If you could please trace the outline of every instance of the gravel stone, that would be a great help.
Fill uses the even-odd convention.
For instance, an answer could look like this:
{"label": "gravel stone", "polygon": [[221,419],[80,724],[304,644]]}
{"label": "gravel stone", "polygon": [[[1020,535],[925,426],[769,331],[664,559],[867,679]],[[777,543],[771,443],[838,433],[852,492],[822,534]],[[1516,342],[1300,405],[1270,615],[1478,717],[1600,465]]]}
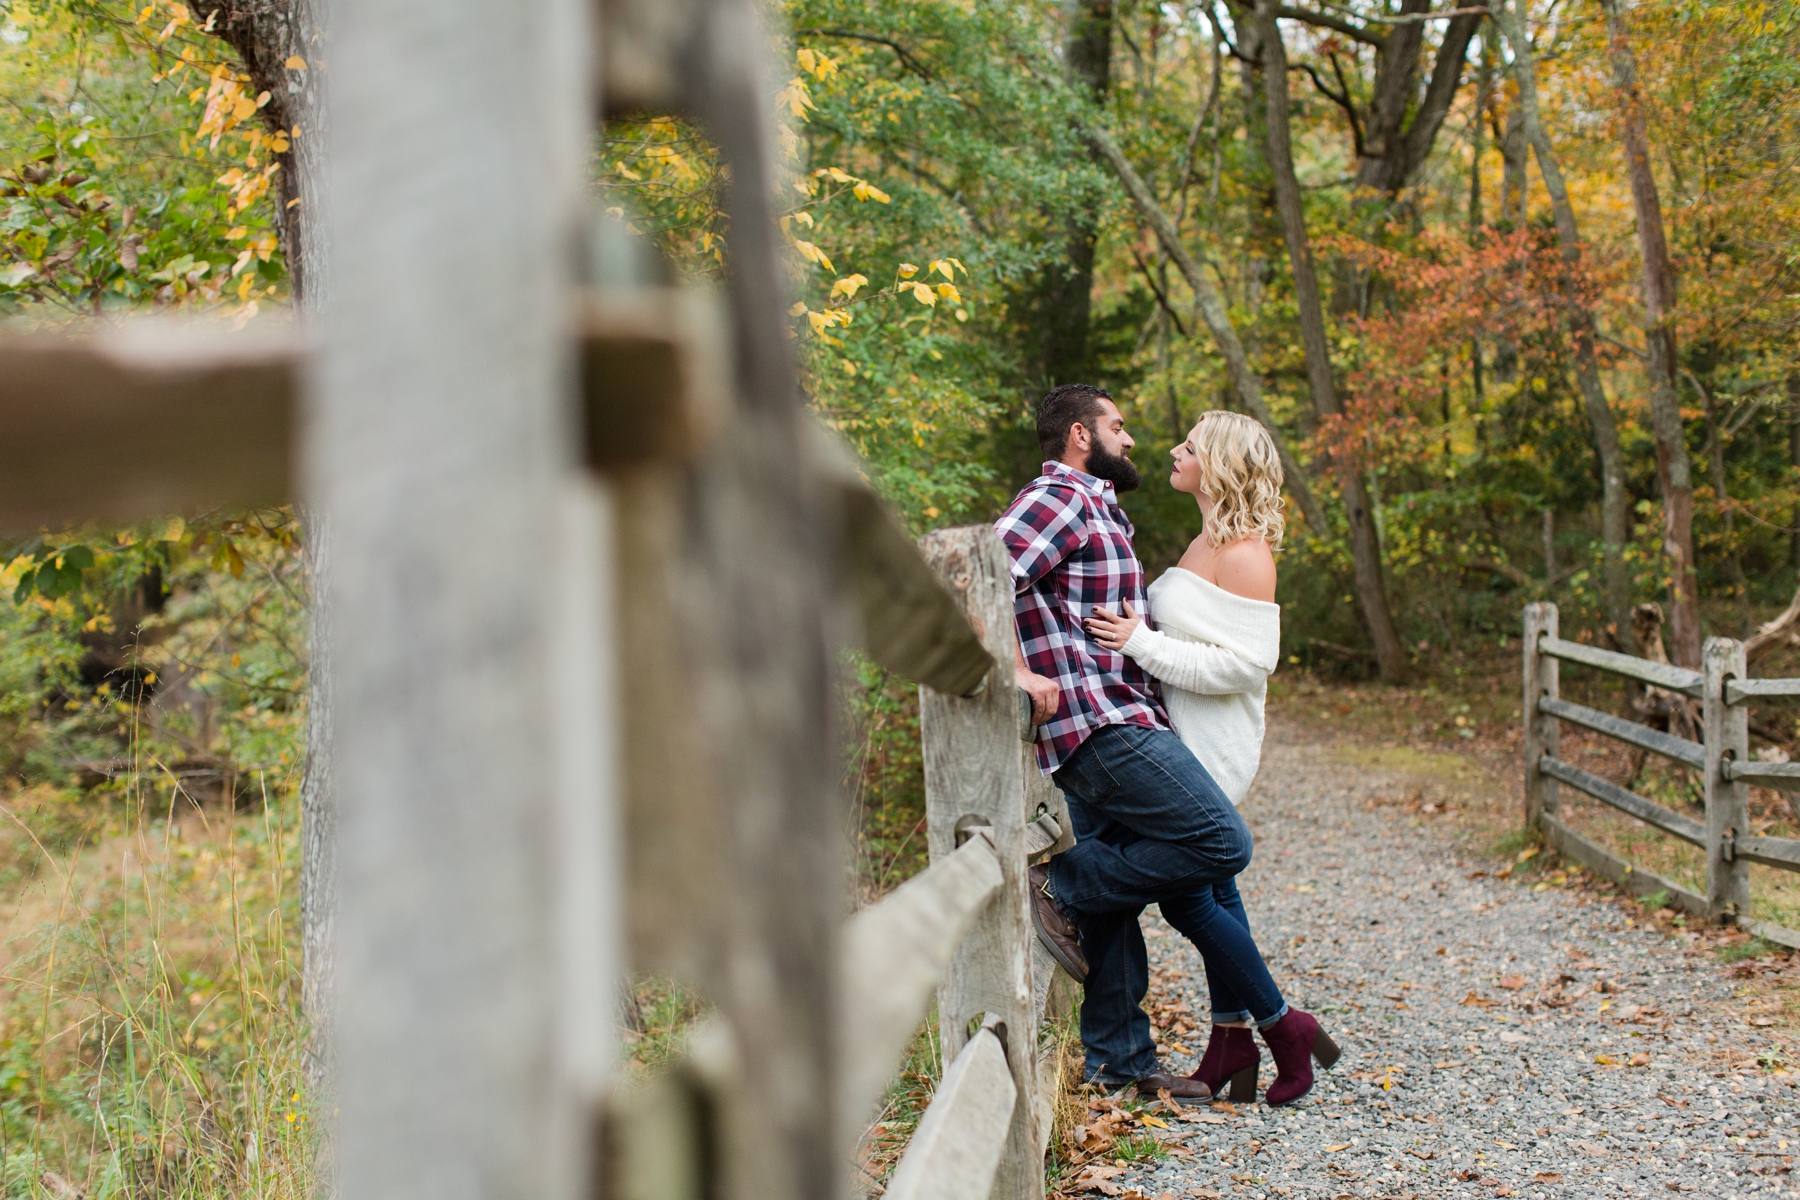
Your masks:
{"label": "gravel stone", "polygon": [[[1319,1016],[1345,1054],[1298,1106],[1190,1110],[1171,1126],[1187,1152],[1108,1181],[1148,1195],[1255,1197],[1637,1197],[1683,1192],[1715,1197],[1800,1195],[1788,1176],[1792,1152],[1800,1152],[1798,1074],[1742,1066],[1760,1043],[1728,1005],[1732,992],[1717,961],[1654,929],[1626,928],[1626,905],[1476,874],[1487,864],[1466,859],[1447,831],[1369,802],[1397,794],[1407,781],[1388,772],[1352,765],[1317,737],[1273,719],[1259,780],[1243,810],[1256,836],[1256,860],[1241,881],[1254,932],[1290,1002]],[[1152,910],[1144,918],[1154,976],[1152,1001],[1183,1000],[1200,1018],[1194,1035],[1165,1036],[1168,1066],[1189,1072],[1205,1042],[1208,1001],[1199,955]],[[1260,1083],[1265,1088],[1275,1074],[1265,1047]]]}

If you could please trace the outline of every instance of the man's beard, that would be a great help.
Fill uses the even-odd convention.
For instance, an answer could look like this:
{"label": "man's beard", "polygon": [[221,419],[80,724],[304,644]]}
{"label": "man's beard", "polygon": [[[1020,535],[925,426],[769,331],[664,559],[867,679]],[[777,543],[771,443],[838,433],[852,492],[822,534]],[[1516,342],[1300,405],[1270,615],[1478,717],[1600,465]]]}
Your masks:
{"label": "man's beard", "polygon": [[1117,493],[1129,492],[1139,487],[1141,480],[1138,471],[1127,457],[1110,453],[1096,441],[1090,448],[1086,473],[1103,480],[1112,482]]}

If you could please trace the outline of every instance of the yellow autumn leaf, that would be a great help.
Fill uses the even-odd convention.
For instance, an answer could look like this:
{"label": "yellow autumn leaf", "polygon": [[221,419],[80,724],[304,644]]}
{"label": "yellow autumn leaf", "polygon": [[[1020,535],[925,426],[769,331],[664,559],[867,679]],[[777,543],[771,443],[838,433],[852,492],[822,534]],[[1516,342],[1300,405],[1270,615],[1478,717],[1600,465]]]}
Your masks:
{"label": "yellow autumn leaf", "polygon": [[1147,1115],[1139,1116],[1140,1123],[1158,1128],[1166,1129],[1170,1127],[1162,1120],[1156,1117]]}
{"label": "yellow autumn leaf", "polygon": [[935,306],[937,299],[935,292],[927,285],[923,283],[915,283],[910,285],[914,296],[918,302],[927,306]]}
{"label": "yellow autumn leaf", "polygon": [[823,334],[831,323],[827,313],[816,311],[810,311],[805,315],[815,334]]}
{"label": "yellow autumn leaf", "polygon": [[857,273],[835,280],[829,295],[834,298],[841,295],[847,299],[853,299],[857,291],[868,284],[868,279],[864,275]]}
{"label": "yellow autumn leaf", "polygon": [[813,52],[814,63],[808,68],[816,79],[823,80],[835,75],[837,71],[837,65],[834,59],[822,53]]}
{"label": "yellow autumn leaf", "polygon": [[954,315],[959,322],[966,322],[969,318],[969,314],[967,310],[963,308],[957,308]]}
{"label": "yellow autumn leaf", "polygon": [[952,265],[966,276],[968,273],[967,268],[955,257],[946,256],[944,261]]}
{"label": "yellow autumn leaf", "polygon": [[953,284],[944,283],[936,285],[936,293],[944,299],[960,304],[961,300],[958,290]]}
{"label": "yellow autumn leaf", "polygon": [[802,69],[810,72],[815,69],[817,55],[810,48],[801,48],[796,53],[796,60]]}
{"label": "yellow autumn leaf", "polygon": [[799,316],[807,311],[807,307],[804,302],[797,301],[792,305],[788,311],[790,316]]}
{"label": "yellow autumn leaf", "polygon": [[888,203],[892,200],[888,194],[863,180],[853,188],[853,193],[858,200],[865,201],[872,199],[880,203]]}
{"label": "yellow autumn leaf", "polygon": [[305,59],[298,55],[294,55],[287,58],[283,64],[286,69],[304,71],[308,69],[308,65]]}
{"label": "yellow autumn leaf", "polygon": [[947,260],[939,259],[933,261],[929,266],[927,273],[940,273],[948,280],[953,281],[955,277],[953,268]]}
{"label": "yellow autumn leaf", "polygon": [[827,270],[834,270],[829,257],[818,247],[814,244],[803,240],[795,239],[793,244],[802,256],[809,261],[821,266]]}
{"label": "yellow autumn leaf", "polygon": [[226,236],[228,240],[237,240],[248,236],[248,231],[247,227],[241,226],[236,226],[227,231]]}
{"label": "yellow autumn leaf", "polygon": [[907,279],[917,273],[918,267],[914,264],[902,262],[898,268],[898,273],[901,279]]}
{"label": "yellow autumn leaf", "polygon": [[792,214],[792,219],[794,223],[803,225],[809,228],[813,227],[814,223],[814,219],[810,213],[805,211],[802,211]]}

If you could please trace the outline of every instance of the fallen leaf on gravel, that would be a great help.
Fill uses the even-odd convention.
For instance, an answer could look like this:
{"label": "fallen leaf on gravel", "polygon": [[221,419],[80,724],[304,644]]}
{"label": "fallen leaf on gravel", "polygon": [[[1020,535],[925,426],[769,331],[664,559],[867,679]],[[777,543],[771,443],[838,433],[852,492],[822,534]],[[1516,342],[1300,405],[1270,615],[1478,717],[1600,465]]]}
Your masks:
{"label": "fallen leaf on gravel", "polygon": [[1516,1194],[1510,1186],[1501,1185],[1496,1190],[1496,1196],[1511,1196]]}
{"label": "fallen leaf on gravel", "polygon": [[1645,1052],[1640,1052],[1631,1056],[1628,1062],[1629,1066],[1637,1067],[1650,1065],[1651,1061],[1651,1057],[1649,1053]]}
{"label": "fallen leaf on gravel", "polygon": [[1750,1019],[1749,1023],[1753,1026],[1758,1027],[1769,1027],[1776,1023],[1773,1018],[1763,1017],[1756,1017]]}
{"label": "fallen leaf on gravel", "polygon": [[1351,1143],[1345,1143],[1341,1144],[1336,1144],[1325,1147],[1326,1153],[1333,1153],[1350,1148]]}
{"label": "fallen leaf on gravel", "polygon": [[1484,870],[1477,870],[1466,875],[1466,878],[1472,880],[1486,877],[1488,873]]}
{"label": "fallen leaf on gravel", "polygon": [[1215,1190],[1200,1188],[1191,1188],[1188,1193],[1189,1197],[1194,1197],[1198,1200],[1222,1200],[1222,1193]]}
{"label": "fallen leaf on gravel", "polygon": [[1410,1149],[1405,1152],[1423,1160],[1432,1160],[1435,1156],[1435,1151],[1422,1151]]}
{"label": "fallen leaf on gravel", "polygon": [[1236,1107],[1229,1102],[1217,1101],[1210,1105],[1211,1109],[1216,1112],[1220,1112],[1235,1115],[1238,1111]]}
{"label": "fallen leaf on gravel", "polygon": [[1140,1115],[1139,1120],[1141,1124],[1148,1125],[1163,1129],[1168,1129],[1169,1127],[1166,1122],[1154,1116],[1144,1115]]}
{"label": "fallen leaf on gravel", "polygon": [[1444,1070],[1462,1067],[1466,1065],[1465,1061],[1459,1060],[1447,1061],[1434,1064],[1434,1069]]}
{"label": "fallen leaf on gravel", "polygon": [[1527,980],[1521,975],[1503,975],[1498,981],[1498,986],[1507,990],[1520,990],[1526,986]]}
{"label": "fallen leaf on gravel", "polygon": [[1462,1181],[1467,1182],[1477,1181],[1480,1177],[1479,1173],[1471,1169],[1464,1169],[1460,1173],[1456,1173],[1455,1177]]}
{"label": "fallen leaf on gravel", "polygon": [[1597,1055],[1594,1060],[1597,1064],[1610,1066],[1617,1065],[1616,1060],[1612,1057],[1608,1055]]}
{"label": "fallen leaf on gravel", "polygon": [[1186,1121],[1218,1125],[1227,1123],[1227,1119],[1224,1115],[1215,1113],[1208,1113],[1204,1114],[1190,1114],[1186,1116]]}
{"label": "fallen leaf on gravel", "polygon": [[1589,1155],[1596,1157],[1608,1157],[1608,1152],[1605,1147],[1595,1142],[1583,1140],[1572,1140],[1569,1145]]}
{"label": "fallen leaf on gravel", "polygon": [[1525,1042],[1529,1040],[1529,1035],[1521,1032],[1513,1031],[1508,1030],[1500,1033],[1499,1037],[1502,1042],[1510,1044],[1517,1044]]}
{"label": "fallen leaf on gravel", "polygon": [[1562,1177],[1560,1173],[1556,1172],[1537,1172],[1534,1177],[1534,1182],[1551,1183],[1560,1181]]}
{"label": "fallen leaf on gravel", "polygon": [[1511,1143],[1497,1140],[1494,1144],[1506,1150],[1516,1150],[1517,1146]]}
{"label": "fallen leaf on gravel", "polygon": [[1493,1007],[1500,1002],[1481,997],[1476,992],[1472,991],[1459,1003],[1464,1006]]}

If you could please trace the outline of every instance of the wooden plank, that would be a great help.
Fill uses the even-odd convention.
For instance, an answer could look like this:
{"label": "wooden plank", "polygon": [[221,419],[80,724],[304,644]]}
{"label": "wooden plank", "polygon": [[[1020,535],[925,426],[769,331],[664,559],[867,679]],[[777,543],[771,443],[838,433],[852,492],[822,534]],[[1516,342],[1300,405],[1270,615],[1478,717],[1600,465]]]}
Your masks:
{"label": "wooden plank", "polygon": [[1800,871],[1800,840],[1794,839],[1751,836],[1734,838],[1730,848],[1733,857],[1793,871]]}
{"label": "wooden plank", "polygon": [[1726,681],[1724,693],[1726,704],[1736,705],[1747,699],[1800,696],[1800,678],[1770,678],[1766,679],[1731,679]]}
{"label": "wooden plank", "polygon": [[874,660],[907,680],[926,684],[947,695],[966,695],[985,683],[995,662],[953,597],[869,483],[852,451],[815,421],[807,424],[808,465],[833,489],[842,514],[840,579],[860,620],[861,644]]}
{"label": "wooden plank", "polygon": [[1695,768],[1704,768],[1704,751],[1701,745],[1610,714],[1550,697],[1541,697],[1539,703],[1539,711],[1665,756]]}
{"label": "wooden plank", "polygon": [[[1053,824],[1058,834],[1050,844],[1040,846],[1035,834],[1028,840],[1027,857],[1034,863],[1046,860],[1072,847],[1076,839],[1065,796],[1038,767],[1035,750],[1035,727],[1031,723],[1031,698],[1021,689],[1015,689],[1019,715],[1022,773],[1025,783],[1025,812],[1035,828],[1047,830]],[[1041,824],[1047,818],[1049,825]]]}
{"label": "wooden plank", "polygon": [[1640,898],[1667,891],[1671,903],[1687,912],[1704,917],[1708,915],[1707,899],[1651,872],[1642,870],[1547,814],[1539,818],[1539,825],[1555,850],[1618,885],[1630,895]]}
{"label": "wooden plank", "polygon": [[317,386],[306,391],[306,498],[330,520],[334,775],[339,819],[334,1183],[340,1200],[433,1200],[450,1195],[563,1198],[582,1188],[588,1113],[560,1074],[555,852],[558,718],[551,662],[567,648],[545,572],[562,556],[559,491],[576,464],[570,433],[576,404],[564,287],[591,137],[585,0],[524,0],[509,10],[503,36],[475,0],[372,0],[334,8],[330,59],[332,203],[327,217],[330,284]]}
{"label": "wooden plank", "polygon": [[[985,525],[938,531],[921,540],[927,559],[957,598],[995,663],[986,688],[971,698],[951,697],[928,687],[921,690],[921,728],[924,746],[929,846],[933,862],[955,851],[955,829],[977,821],[991,826],[1005,881],[955,956],[938,995],[939,1024],[948,1058],[960,1052],[972,1020],[989,1014],[1005,1024],[1022,1050],[1009,1058],[1018,1094],[1029,1097],[1037,1092],[1029,946],[1035,941],[1028,905],[1024,842],[1027,748],[1018,739],[1016,690],[1012,685],[1014,599],[1009,556],[993,530]],[[1044,1180],[1034,1104],[1017,1105],[993,1192],[1001,1200],[1042,1200]]]}
{"label": "wooden plank", "polygon": [[628,286],[607,284],[576,293],[576,320],[583,398],[583,446],[588,464],[604,470],[655,460],[673,461],[690,457],[715,440],[730,418],[731,398],[726,318],[716,294],[697,288],[635,284]]}
{"label": "wooden plank", "polygon": [[1017,1109],[1033,1107],[1015,1103],[1020,1093],[997,1030],[1005,1027],[991,1017],[953,1060],[884,1193],[886,1200],[986,1200],[1001,1187],[997,1175]]}
{"label": "wooden plank", "polygon": [[1555,758],[1545,756],[1540,761],[1540,768],[1543,772],[1665,832],[1697,846],[1706,845],[1706,827],[1701,823]]}
{"label": "wooden plank", "polygon": [[91,336],[5,335],[0,343],[0,534],[83,521],[130,522],[158,515],[198,513],[219,506],[281,504],[291,496],[297,368],[306,344],[290,325],[272,323],[235,332],[213,322],[144,320]]}
{"label": "wooden plank", "polygon": [[1768,941],[1794,949],[1800,949],[1800,932],[1781,926],[1766,922],[1751,919],[1741,918],[1735,923],[1741,928],[1753,935]]}
{"label": "wooden plank", "polygon": [[839,1101],[845,1126],[869,1120],[868,1112],[898,1068],[899,1058],[924,1016],[941,977],[983,905],[1004,882],[1000,865],[986,836],[979,834],[877,903],[855,915],[843,932],[840,1010]]}
{"label": "wooden plank", "polygon": [[1618,674],[1696,698],[1702,695],[1702,673],[1560,639],[1551,634],[1540,639],[1539,650],[1542,654]]}
{"label": "wooden plank", "polygon": [[1558,662],[1540,652],[1541,643],[1555,640],[1558,629],[1558,610],[1553,603],[1539,602],[1526,605],[1524,611],[1522,680],[1524,725],[1524,786],[1525,824],[1528,829],[1545,813],[1554,814],[1558,807],[1557,784],[1538,769],[1542,756],[1556,756],[1560,729],[1557,721],[1539,707],[1542,698],[1557,699],[1559,690]]}
{"label": "wooden plank", "polygon": [[1708,638],[1703,649],[1703,737],[1706,759],[1703,776],[1707,821],[1708,898],[1712,915],[1748,913],[1750,900],[1748,863],[1734,860],[1728,844],[1748,829],[1748,786],[1742,779],[1728,780],[1723,769],[1726,761],[1748,762],[1748,709],[1725,704],[1723,692],[1727,679],[1744,677],[1748,671],[1743,644],[1733,639]]}
{"label": "wooden plank", "polygon": [[1769,788],[1792,791],[1800,790],[1800,763],[1767,763],[1756,761],[1739,762],[1733,759],[1727,759],[1721,764],[1724,775],[1729,781],[1746,783]]}

